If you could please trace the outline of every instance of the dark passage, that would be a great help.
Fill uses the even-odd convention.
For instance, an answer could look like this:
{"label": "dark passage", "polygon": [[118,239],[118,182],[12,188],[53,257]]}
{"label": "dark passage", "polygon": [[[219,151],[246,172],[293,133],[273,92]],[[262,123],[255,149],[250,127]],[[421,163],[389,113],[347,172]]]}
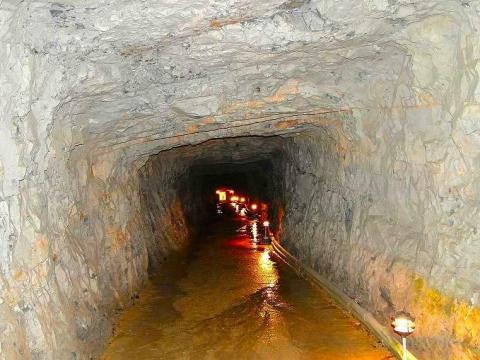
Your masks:
{"label": "dark passage", "polygon": [[241,230],[249,220],[237,218],[223,217],[212,223],[204,235],[198,239],[193,250],[189,254],[169,259],[140,295],[138,302],[121,316],[113,339],[104,354],[103,359],[338,359],[388,359],[393,357],[350,316],[337,307],[323,291],[301,278],[272,252],[269,245],[257,245]]}

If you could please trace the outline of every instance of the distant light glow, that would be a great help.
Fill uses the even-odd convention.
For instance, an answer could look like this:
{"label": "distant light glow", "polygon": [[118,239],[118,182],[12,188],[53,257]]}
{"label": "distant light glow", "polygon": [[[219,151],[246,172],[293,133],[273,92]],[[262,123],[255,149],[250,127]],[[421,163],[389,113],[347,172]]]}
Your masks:
{"label": "distant light glow", "polygon": [[239,197],[237,196],[232,196],[231,199],[232,202],[237,202],[239,199]]}
{"label": "distant light glow", "polygon": [[264,221],[263,224],[264,227],[268,227],[270,225],[269,221]]}
{"label": "distant light glow", "polygon": [[240,200],[241,203],[244,203],[246,201],[245,197],[241,197]]}
{"label": "distant light glow", "polygon": [[220,201],[226,201],[227,198],[226,193],[225,191],[220,191],[218,192],[219,200]]}
{"label": "distant light glow", "polygon": [[257,210],[258,206],[257,204],[252,204],[251,207],[252,210]]}

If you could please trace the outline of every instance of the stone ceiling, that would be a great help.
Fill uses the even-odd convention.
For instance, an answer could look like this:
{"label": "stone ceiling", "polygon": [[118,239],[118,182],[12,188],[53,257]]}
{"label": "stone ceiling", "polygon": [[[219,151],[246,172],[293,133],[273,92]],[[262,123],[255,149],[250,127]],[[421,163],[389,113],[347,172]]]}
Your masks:
{"label": "stone ceiling", "polygon": [[[44,124],[38,138],[48,137],[49,132],[63,144],[59,147],[66,153],[79,152],[106,156],[116,149],[124,158],[143,163],[148,156],[162,150],[217,138],[254,135],[274,135],[294,133],[316,126],[323,127],[354,122],[354,112],[381,111],[387,108],[421,106],[435,95],[449,91],[445,85],[452,75],[451,64],[437,59],[436,54],[455,53],[462,31],[471,30],[478,4],[455,1],[387,1],[377,0],[311,1],[285,0],[253,1],[105,1],[23,2],[4,0],[0,15],[11,31],[0,35],[12,46],[6,50],[10,60],[4,63],[10,72],[5,78],[21,77],[23,81],[17,89],[4,88],[6,100],[14,93],[19,118],[32,117],[37,124]],[[22,56],[32,59],[22,68],[16,60]]]}
{"label": "stone ceiling", "polygon": [[[127,147],[137,156],[186,143],[193,143],[217,137],[288,132],[306,122],[316,122],[325,113],[347,113],[356,108],[372,108],[392,105],[394,96],[403,90],[405,100],[412,96],[409,90],[392,87],[399,77],[408,61],[411,32],[416,23],[448,13],[459,2],[353,1],[183,1],[135,2],[125,1],[66,1],[62,3],[32,2],[18,4],[20,9],[29,13],[29,17],[21,17],[22,11],[16,10],[17,18],[8,18],[23,34],[18,40],[26,43],[31,52],[47,56],[52,71],[61,70],[55,115],[56,125],[72,129],[71,148],[83,144],[101,151]],[[455,18],[452,14],[446,33],[437,36],[454,36]]]}

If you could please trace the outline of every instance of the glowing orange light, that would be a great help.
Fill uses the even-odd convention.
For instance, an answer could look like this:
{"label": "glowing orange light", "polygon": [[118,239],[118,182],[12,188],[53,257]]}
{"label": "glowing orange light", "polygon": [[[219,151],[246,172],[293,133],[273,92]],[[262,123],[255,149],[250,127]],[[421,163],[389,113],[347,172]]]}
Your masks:
{"label": "glowing orange light", "polygon": [[234,194],[234,190],[228,189],[230,190],[226,190],[231,194]]}
{"label": "glowing orange light", "polygon": [[252,204],[251,207],[252,210],[256,210],[258,208],[257,204]]}
{"label": "glowing orange light", "polygon": [[221,191],[220,190],[216,190],[216,194],[219,195]]}
{"label": "glowing orange light", "polygon": [[224,191],[218,191],[217,193],[219,197],[219,201],[226,201],[227,195],[226,197],[226,192]]}
{"label": "glowing orange light", "polygon": [[238,196],[232,196],[231,199],[232,202],[237,202],[239,200]]}
{"label": "glowing orange light", "polygon": [[245,197],[241,197],[240,200],[241,203],[244,203],[246,201]]}
{"label": "glowing orange light", "polygon": [[268,227],[270,223],[268,222],[270,221],[264,221],[263,224],[264,227]]}

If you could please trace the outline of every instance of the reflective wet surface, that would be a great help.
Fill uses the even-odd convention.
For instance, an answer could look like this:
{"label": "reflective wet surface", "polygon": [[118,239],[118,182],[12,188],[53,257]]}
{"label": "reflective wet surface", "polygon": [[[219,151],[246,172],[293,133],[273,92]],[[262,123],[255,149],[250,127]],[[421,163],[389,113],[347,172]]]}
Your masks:
{"label": "reflective wet surface", "polygon": [[350,316],[337,307],[325,292],[301,278],[270,251],[269,246],[256,245],[239,229],[243,224],[238,221],[225,221],[212,227],[210,234],[200,239],[193,253],[182,258],[171,259],[142,292],[136,304],[122,315],[117,325],[114,337],[103,355],[103,359],[301,359],[394,359],[389,353]]}

